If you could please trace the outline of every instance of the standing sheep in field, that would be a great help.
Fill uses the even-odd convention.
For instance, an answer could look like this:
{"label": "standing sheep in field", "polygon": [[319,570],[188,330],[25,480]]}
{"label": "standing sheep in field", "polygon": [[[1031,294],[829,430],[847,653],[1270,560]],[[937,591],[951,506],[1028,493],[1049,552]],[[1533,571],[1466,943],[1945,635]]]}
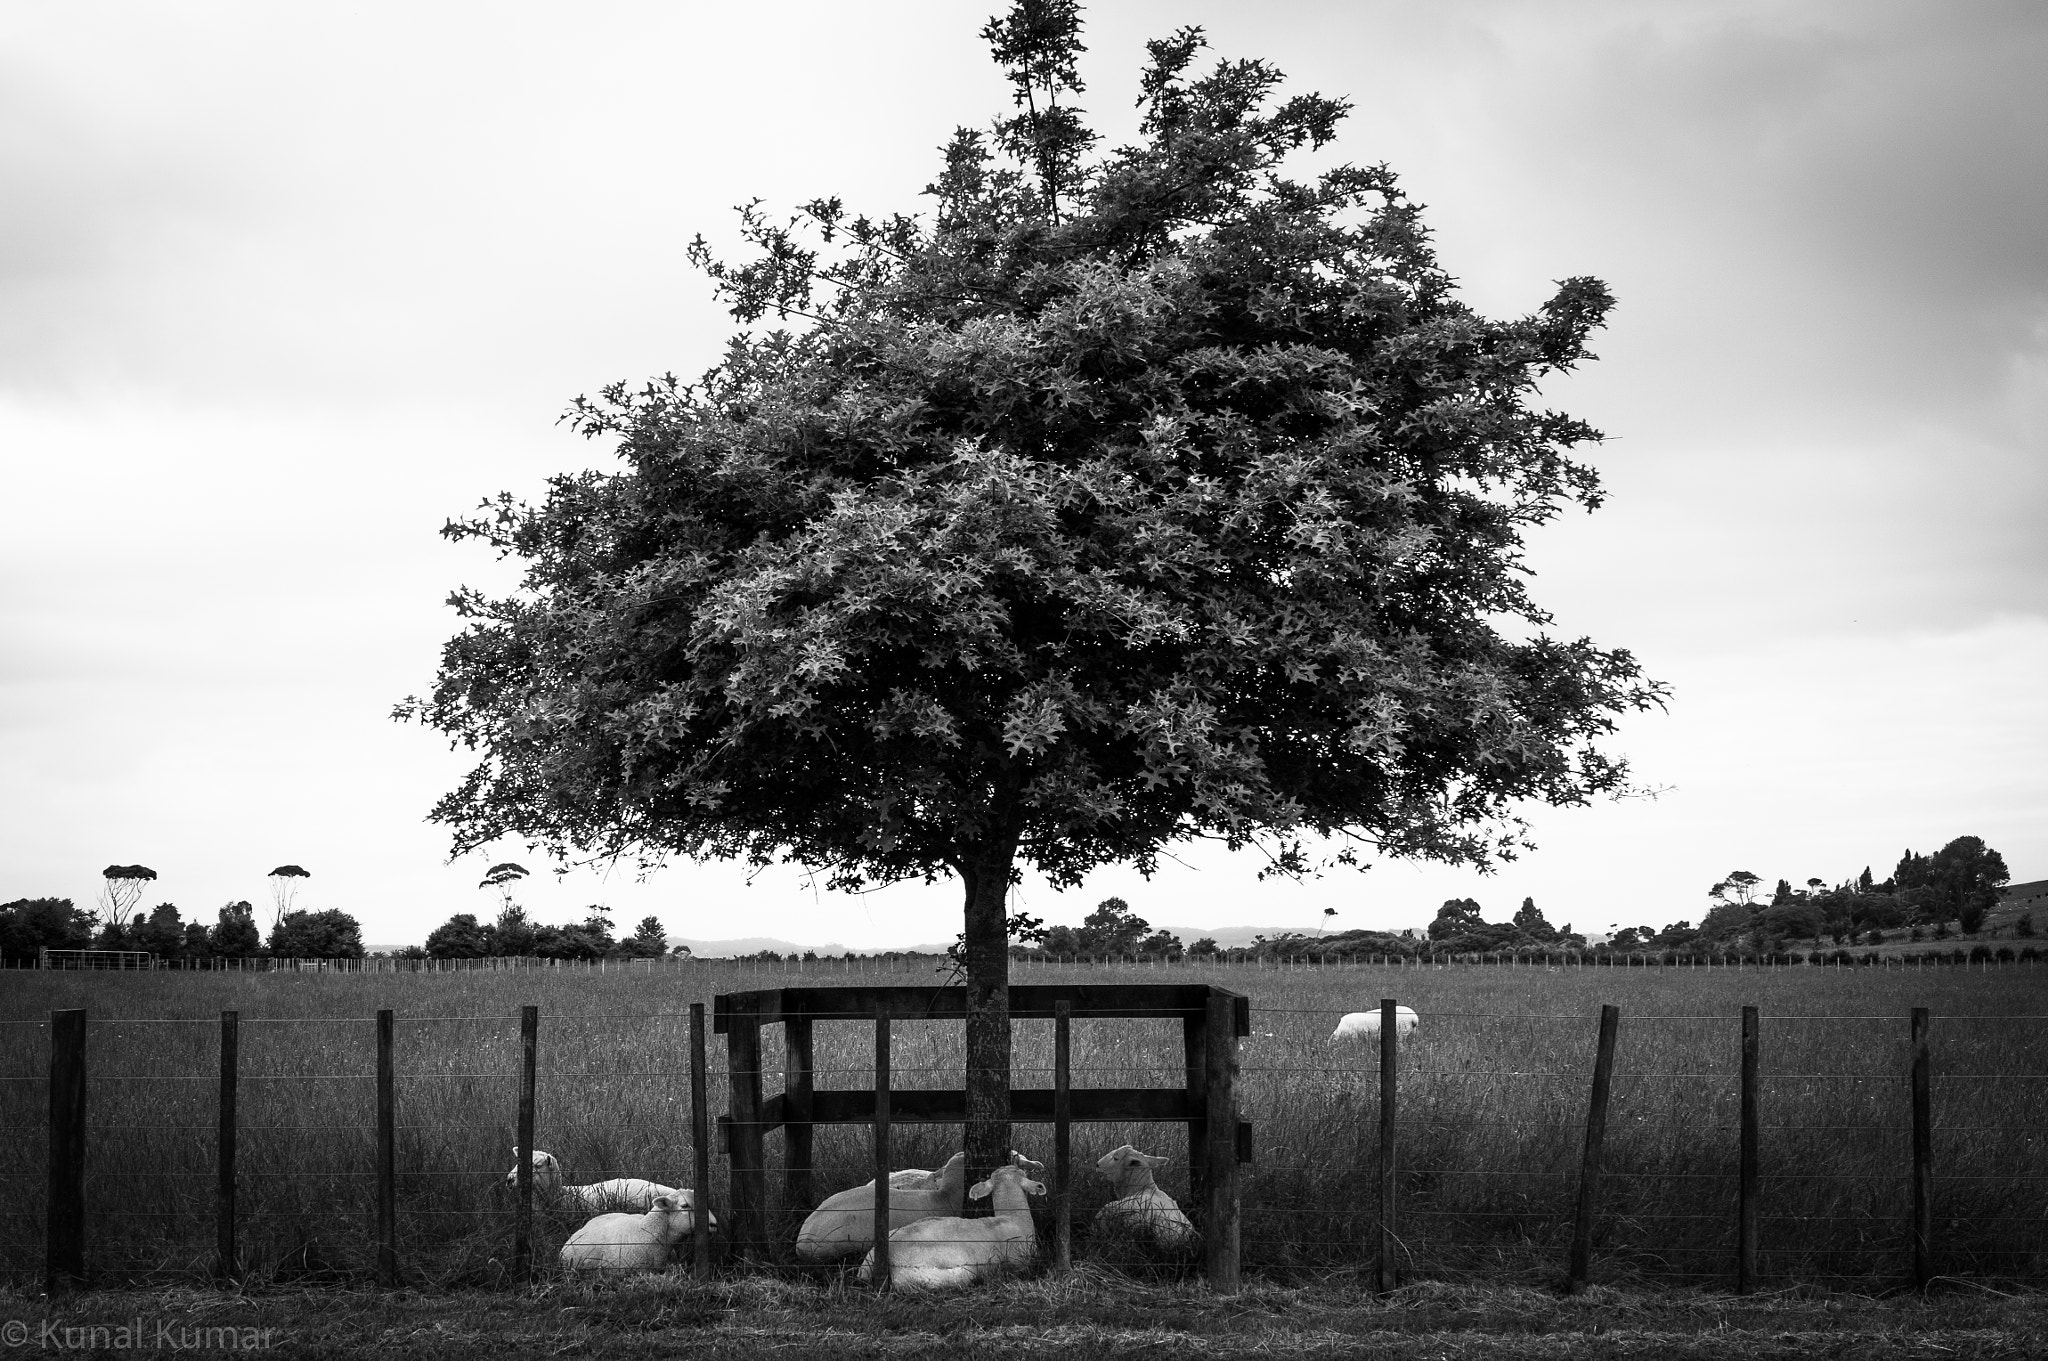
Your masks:
{"label": "standing sheep in field", "polygon": [[694,1227],[694,1196],[688,1191],[657,1195],[644,1214],[613,1213],[598,1215],[576,1230],[560,1249],[559,1260],[564,1269],[616,1272],[658,1271],[666,1267],[672,1246],[691,1233]]}
{"label": "standing sheep in field", "polygon": [[[988,1180],[975,1185],[968,1194],[974,1198],[992,1197],[994,1214],[985,1218],[942,1217],[924,1219],[889,1233],[890,1283],[895,1290],[908,1293],[970,1286],[1008,1270],[1028,1267],[1036,1255],[1037,1239],[1026,1195],[1044,1195],[1046,1188],[1014,1163],[997,1169]],[[873,1279],[874,1254],[871,1248],[860,1266],[859,1277],[864,1283]]]}
{"label": "standing sheep in field", "polygon": [[[1348,1013],[1342,1017],[1330,1038],[1330,1044],[1345,1041],[1369,1042],[1378,1040],[1381,1030],[1382,1013],[1379,1009],[1369,1011]],[[1405,1038],[1414,1031],[1419,1021],[1418,1014],[1409,1007],[1402,1005],[1395,1008],[1395,1028],[1397,1038]]]}
{"label": "standing sheep in field", "polygon": [[[693,1191],[679,1189],[637,1178],[617,1178],[587,1185],[566,1185],[560,1164],[553,1155],[536,1149],[531,1156],[534,1185],[543,1203],[557,1208],[597,1212],[611,1211],[641,1213],[650,1209],[658,1196],[682,1196],[694,1203]],[[506,1174],[506,1183],[516,1189],[519,1171],[516,1167]],[[715,1217],[707,1213],[711,1226],[716,1227]],[[520,1150],[514,1147],[515,1160],[520,1156]]]}
{"label": "standing sheep in field", "polygon": [[1167,1157],[1148,1155],[1126,1144],[1102,1156],[1096,1169],[1111,1182],[1117,1198],[1102,1207],[1093,1220],[1093,1231],[1097,1237],[1128,1236],[1168,1252],[1185,1248],[1197,1241],[1197,1231],[1170,1195],[1156,1184],[1153,1171],[1171,1161]]}

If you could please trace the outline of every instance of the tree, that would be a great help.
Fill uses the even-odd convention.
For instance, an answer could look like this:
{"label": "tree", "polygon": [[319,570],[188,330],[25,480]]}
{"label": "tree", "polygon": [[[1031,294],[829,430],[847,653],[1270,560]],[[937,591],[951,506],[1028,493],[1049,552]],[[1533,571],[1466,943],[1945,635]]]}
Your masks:
{"label": "tree", "polygon": [[1553,943],[1559,934],[1547,921],[1543,913],[1535,905],[1532,897],[1526,897],[1511,922],[1519,939],[1527,943],[1540,944]]}
{"label": "tree", "polygon": [[1773,939],[1818,939],[1824,920],[1823,912],[1819,905],[1812,902],[1788,897],[1786,901],[1773,904],[1762,911],[1756,924],[1765,937]]}
{"label": "tree", "polygon": [[285,864],[273,868],[266,877],[271,889],[273,908],[273,934],[292,908],[302,881],[310,877],[310,872],[297,864]]}
{"label": "tree", "polygon": [[662,958],[667,952],[665,930],[658,918],[650,915],[642,919],[632,936],[619,944],[617,950],[622,955],[633,958]]}
{"label": "tree", "polygon": [[2000,853],[1988,847],[1980,837],[1965,836],[1953,840],[1929,858],[1927,884],[1934,892],[1943,915],[1956,918],[1963,933],[1976,934],[1988,912],[1999,901],[2001,888],[2009,881],[2009,873]]}
{"label": "tree", "polygon": [[287,913],[272,930],[268,949],[273,956],[307,958],[362,958],[365,953],[358,922],[349,914],[336,908],[317,911],[295,910]]}
{"label": "tree", "polygon": [[1701,938],[1710,941],[1732,941],[1746,934],[1753,928],[1755,909],[1751,906],[1736,902],[1723,902],[1710,910],[1702,920],[1698,933]]}
{"label": "tree", "polygon": [[1133,914],[1124,899],[1112,897],[1104,900],[1086,917],[1076,936],[1077,949],[1084,954],[1119,955],[1137,953],[1150,930],[1149,922]]}
{"label": "tree", "polygon": [[975,1177],[1008,1157],[1007,894],[1027,865],[1061,888],[1115,862],[1150,873],[1168,843],[1198,837],[1263,851],[1283,874],[1381,854],[1485,865],[1526,845],[1521,800],[1573,805],[1626,787],[1626,766],[1599,748],[1618,715],[1662,702],[1629,653],[1556,637],[1527,590],[1522,535],[1569,505],[1598,506],[1598,478],[1573,452],[1599,432],[1532,403],[1538,382],[1579,365],[1612,300],[1598,280],[1571,278],[1532,316],[1494,322],[1465,306],[1391,171],[1345,165],[1297,180],[1282,162],[1330,144],[1348,105],[1313,94],[1278,100],[1279,72],[1255,60],[1192,73],[1205,41],[1194,28],[1150,44],[1136,142],[1101,155],[1074,107],[1081,22],[1073,0],[1022,0],[984,31],[1022,112],[949,143],[927,217],[849,215],[839,198],[817,199],[787,223],[744,209],[740,264],[691,246],[743,330],[700,383],[617,384],[572,409],[577,430],[611,444],[624,468],[555,478],[539,506],[502,496],[446,531],[524,560],[521,589],[500,600],[465,590],[432,694],[397,706],[478,753],[479,764],[434,810],[462,852],[515,836],[563,857],[730,857],[817,867],[835,889],[952,875],[963,889],[968,1155]]}
{"label": "tree", "polygon": [[457,913],[427,935],[424,945],[427,956],[433,958],[482,958],[494,953],[491,929],[482,925],[473,913]]}
{"label": "tree", "polygon": [[1442,941],[1468,934],[1484,926],[1479,903],[1469,898],[1445,900],[1428,929],[1429,939],[1436,941]]}
{"label": "tree", "polygon": [[183,955],[186,936],[180,911],[173,903],[162,903],[155,907],[148,918],[134,923],[131,935],[135,948],[147,950],[165,958],[175,959]]}
{"label": "tree", "polygon": [[529,920],[524,908],[510,901],[508,896],[493,926],[487,929],[491,953],[498,956],[521,957],[535,954],[539,930]]}
{"label": "tree", "polygon": [[615,942],[611,933],[614,923],[602,913],[602,908],[593,905],[583,923],[554,928],[542,927],[537,930],[533,953],[544,958],[587,960],[599,958],[614,952]]}
{"label": "tree", "polygon": [[512,892],[513,885],[530,874],[523,866],[513,862],[501,862],[490,867],[478,884],[478,888],[488,888],[497,892],[501,900],[501,914],[515,910]]}
{"label": "tree", "polygon": [[1159,957],[1177,960],[1183,953],[1182,941],[1164,929],[1155,931],[1137,942],[1134,952],[1142,957]]}
{"label": "tree", "polygon": [[103,927],[115,940],[121,938],[130,914],[141,896],[145,885],[158,877],[155,871],[146,866],[136,865],[109,865],[102,872],[104,883],[101,896],[101,918]]}
{"label": "tree", "polygon": [[254,921],[254,906],[244,899],[223,904],[219,910],[216,924],[209,933],[209,948],[214,955],[231,958],[246,958],[256,955],[261,947],[261,937]]}
{"label": "tree", "polygon": [[1753,902],[1757,886],[1761,881],[1759,876],[1745,870],[1736,870],[1709,890],[1711,896],[1724,903],[1733,903],[1746,907]]}
{"label": "tree", "polygon": [[34,961],[42,949],[84,949],[90,947],[96,917],[91,911],[77,908],[69,898],[16,899],[0,906],[0,957],[12,962]]}

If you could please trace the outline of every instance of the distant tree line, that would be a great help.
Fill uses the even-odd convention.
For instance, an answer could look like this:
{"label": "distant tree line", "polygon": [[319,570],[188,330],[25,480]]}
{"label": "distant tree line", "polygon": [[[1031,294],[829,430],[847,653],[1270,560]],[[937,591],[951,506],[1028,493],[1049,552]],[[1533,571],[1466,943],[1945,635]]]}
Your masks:
{"label": "distant tree line", "polygon": [[[590,960],[602,958],[659,958],[669,953],[664,929],[656,917],[646,916],[631,935],[619,940],[613,936],[614,923],[597,904],[590,907],[582,921],[556,926],[530,922],[524,908],[508,901],[492,922],[483,922],[473,913],[458,913],[429,934],[419,955],[441,959],[501,957],[529,957],[570,960]],[[688,954],[687,947],[677,947],[677,953]]]}
{"label": "distant tree line", "polygon": [[134,912],[118,922],[91,910],[76,907],[69,898],[22,898],[0,906],[0,956],[13,963],[33,961],[42,948],[146,951],[169,960],[260,957],[361,958],[365,952],[358,921],[338,909],[285,911],[274,923],[267,943],[256,924],[253,904],[239,900],[221,906],[212,925],[199,920],[185,921],[175,903],[160,903],[146,914]]}

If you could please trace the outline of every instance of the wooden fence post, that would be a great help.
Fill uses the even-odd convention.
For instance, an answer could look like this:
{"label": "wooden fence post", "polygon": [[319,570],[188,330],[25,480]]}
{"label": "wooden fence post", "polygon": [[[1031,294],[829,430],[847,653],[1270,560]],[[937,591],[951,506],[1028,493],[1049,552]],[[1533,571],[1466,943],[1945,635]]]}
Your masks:
{"label": "wooden fence post", "polygon": [[1397,1109],[1397,1002],[1384,998],[1381,1004],[1380,1047],[1380,1093],[1378,1171],[1378,1223],[1375,1288],[1384,1294],[1396,1287],[1396,1239],[1395,1226],[1397,1171],[1396,1121]]}
{"label": "wooden fence post", "polygon": [[760,1017],[758,998],[733,998],[726,1016],[730,1099],[727,1125],[731,1214],[735,1226],[731,1247],[738,1254],[766,1252],[767,1240],[765,1220],[765,1142],[762,1124]]}
{"label": "wooden fence post", "polygon": [[1914,1286],[1924,1290],[1934,1277],[1933,1217],[1932,1204],[1932,1143],[1930,1013],[1927,1007],[1913,1007],[1910,1018],[1910,1079],[1912,1118],[1912,1269]]}
{"label": "wooden fence post", "polygon": [[217,1125],[216,1275],[224,1283],[238,1277],[236,1238],[237,1149],[238,1011],[224,1009],[221,1015]]}
{"label": "wooden fence post", "polygon": [[536,1112],[538,1005],[524,1005],[520,1017],[521,1061],[516,1143],[520,1149],[515,1217],[514,1276],[519,1285],[530,1284],[532,1277],[533,1193],[533,1154],[536,1144]]}
{"label": "wooden fence post", "polygon": [[1187,1086],[1191,1109],[1203,1113],[1187,1119],[1187,1160],[1190,1209],[1198,1221],[1206,1214],[1206,1186],[1208,1122],[1206,1116],[1207,1067],[1207,1007],[1183,1017],[1183,1044]]}
{"label": "wooden fence post", "polygon": [[84,1262],[86,1083],[86,1012],[78,1008],[51,1012],[50,1035],[48,1182],[46,1208],[46,1292],[53,1295],[67,1284],[84,1282]]}
{"label": "wooden fence post", "polygon": [[875,1171],[873,1206],[873,1268],[869,1283],[877,1290],[888,1290],[890,1275],[890,1247],[888,1239],[890,1224],[890,1100],[891,1088],[890,1021],[887,1005],[878,999],[875,1010],[875,1111],[873,1127],[873,1152]]}
{"label": "wooden fence post", "polygon": [[1585,1289],[1589,1275],[1593,1230],[1619,1014],[1618,1006],[1602,1005],[1599,1024],[1598,1043],[1566,1285],[1567,1293],[1580,1293]]}
{"label": "wooden fence post", "polygon": [[1054,1128],[1054,1268],[1062,1272],[1070,1271],[1072,1264],[1071,1135],[1071,1001],[1060,1000],[1054,1005],[1054,1089],[1053,1106]]}
{"label": "wooden fence post", "polygon": [[1239,1069],[1233,998],[1211,992],[1206,1003],[1206,1186],[1208,1210],[1203,1231],[1205,1269],[1212,1291],[1232,1295],[1240,1289],[1239,1190],[1235,1080]]}
{"label": "wooden fence post", "polygon": [[1740,1141],[1739,1158],[1737,1294],[1749,1294],[1755,1287],[1758,1245],[1758,1203],[1760,1172],[1759,1100],[1759,1012],[1756,1006],[1746,1005],[1741,1008]]}
{"label": "wooden fence post", "polygon": [[812,1107],[814,1080],[813,1034],[811,1017],[785,1015],[783,1022],[786,1053],[784,1079],[785,1098],[783,1131],[785,1155],[785,1207],[807,1212],[814,1204]]}
{"label": "wooden fence post", "polygon": [[705,1281],[710,1277],[709,1182],[709,1157],[710,1125],[708,1111],[708,1071],[705,1011],[703,1003],[691,1003],[690,1008],[690,1032],[691,1132],[693,1156],[693,1188],[697,1201],[692,1230],[692,1266],[696,1280]]}
{"label": "wooden fence post", "polygon": [[381,1008],[376,1014],[377,1067],[376,1072],[376,1174],[377,1274],[380,1285],[396,1285],[397,1271],[395,1221],[395,1103],[393,1010]]}

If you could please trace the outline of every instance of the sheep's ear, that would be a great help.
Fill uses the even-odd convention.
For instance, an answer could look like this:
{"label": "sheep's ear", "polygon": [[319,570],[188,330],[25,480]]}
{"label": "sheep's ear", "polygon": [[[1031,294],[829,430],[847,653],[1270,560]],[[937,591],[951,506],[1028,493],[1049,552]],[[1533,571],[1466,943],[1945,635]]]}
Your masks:
{"label": "sheep's ear", "polygon": [[1028,1194],[1042,1196],[1047,1194],[1047,1188],[1043,1183],[1032,1180],[1023,1181],[1023,1187]]}
{"label": "sheep's ear", "polygon": [[1168,1165],[1171,1161],[1170,1157],[1147,1155],[1140,1153],[1136,1155],[1143,1160],[1149,1167],[1156,1168]]}
{"label": "sheep's ear", "polygon": [[992,1181],[984,1180],[971,1187],[968,1192],[969,1197],[975,1199],[987,1198],[992,1192]]}

